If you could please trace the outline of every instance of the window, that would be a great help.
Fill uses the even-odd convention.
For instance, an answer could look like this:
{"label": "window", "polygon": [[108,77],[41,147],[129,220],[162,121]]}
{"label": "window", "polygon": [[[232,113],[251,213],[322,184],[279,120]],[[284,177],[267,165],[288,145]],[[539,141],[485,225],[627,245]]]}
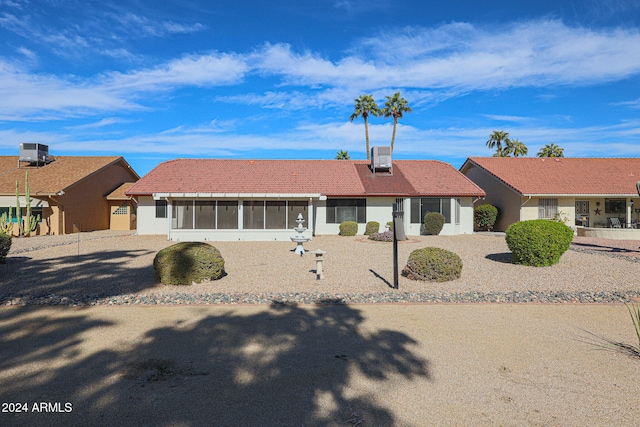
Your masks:
{"label": "window", "polygon": [[451,198],[411,198],[411,223],[420,224],[424,221],[424,216],[430,212],[436,212],[442,214],[445,218],[445,223],[451,223]]}
{"label": "window", "polygon": [[243,205],[243,228],[248,229],[281,229],[293,228],[298,225],[295,221],[297,217],[301,212],[306,222],[308,219],[306,215],[307,211],[308,203],[301,201],[285,201],[277,200],[275,201],[245,201]]}
{"label": "window", "polygon": [[538,202],[538,218],[545,218],[549,219],[553,218],[557,215],[558,211],[558,198],[541,198]]}
{"label": "window", "polygon": [[167,216],[167,201],[165,200],[156,200],[155,203],[156,212],[155,215],[156,218],[166,218]]}
{"label": "window", "polygon": [[366,199],[327,199],[327,223],[341,223],[345,221],[354,221],[362,224],[366,223]]}
{"label": "window", "polygon": [[216,229],[216,201],[195,201],[195,229]]}
{"label": "window", "polygon": [[297,223],[296,221],[299,214],[302,214],[303,218],[306,221],[302,224],[308,228],[310,228],[308,222],[309,220],[307,212],[308,204],[306,201],[288,201],[287,204],[287,229],[291,229],[297,227]]}
{"label": "window", "polygon": [[605,213],[614,213],[616,214],[625,213],[626,207],[626,199],[605,199]]}
{"label": "window", "polygon": [[128,214],[128,207],[127,203],[124,203],[118,207],[113,213],[115,215],[124,215]]}
{"label": "window", "polygon": [[[39,223],[43,222],[43,207],[33,207],[31,215],[37,218]],[[12,223],[18,223],[18,217],[15,206],[11,209],[12,217]],[[6,213],[8,220],[9,212],[9,207],[0,207],[0,217]],[[26,208],[22,207],[21,210],[22,218],[24,218],[26,214]]]}
{"label": "window", "polygon": [[193,201],[174,201],[172,205],[172,229],[193,229]]}
{"label": "window", "polygon": [[287,224],[286,217],[287,212],[286,205],[286,201],[266,201],[266,218],[265,229],[285,229]]}
{"label": "window", "polygon": [[264,201],[244,201],[243,206],[243,229],[264,229]]}
{"label": "window", "polygon": [[238,229],[238,201],[217,201],[217,229]]}

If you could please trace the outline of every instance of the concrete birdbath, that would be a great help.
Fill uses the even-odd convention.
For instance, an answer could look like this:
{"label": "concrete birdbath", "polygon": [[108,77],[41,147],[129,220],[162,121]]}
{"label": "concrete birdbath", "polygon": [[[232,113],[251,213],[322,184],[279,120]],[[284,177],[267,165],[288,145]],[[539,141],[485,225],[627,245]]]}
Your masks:
{"label": "concrete birdbath", "polygon": [[298,233],[290,239],[297,244],[296,248],[294,252],[302,256],[305,252],[304,247],[303,249],[303,244],[311,239],[311,237],[304,236],[302,233],[308,229],[301,224],[305,221],[303,218],[302,213],[299,213],[296,221],[298,224],[298,226],[292,229]]}

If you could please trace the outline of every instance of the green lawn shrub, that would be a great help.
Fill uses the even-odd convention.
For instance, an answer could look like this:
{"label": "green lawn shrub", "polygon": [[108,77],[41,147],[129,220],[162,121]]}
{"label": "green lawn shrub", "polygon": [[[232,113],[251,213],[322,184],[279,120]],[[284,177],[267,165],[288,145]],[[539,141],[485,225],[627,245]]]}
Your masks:
{"label": "green lawn shrub", "polygon": [[462,269],[462,260],[458,255],[450,251],[444,249],[433,247],[425,247],[427,248],[417,249],[412,252],[409,257],[406,265],[401,274],[409,279],[416,280],[439,282],[443,282],[453,280],[460,278]]}
{"label": "green lawn shrub", "polygon": [[379,222],[373,221],[369,221],[371,222],[367,222],[364,234],[368,236],[379,232],[380,225]]}
{"label": "green lawn shrub", "polygon": [[358,229],[358,225],[356,222],[352,221],[345,221],[341,223],[339,227],[340,231],[339,230],[339,235],[344,236],[355,236],[357,233]]}
{"label": "green lawn shrub", "polygon": [[443,227],[445,222],[445,218],[442,214],[435,212],[428,212],[424,218],[424,224],[423,222],[425,232],[430,235],[438,235],[441,231]]}
{"label": "green lawn shrub", "polygon": [[488,204],[483,204],[474,208],[474,223],[477,230],[486,230],[491,231],[496,223],[498,215],[498,210],[495,206]]}
{"label": "green lawn shrub", "polygon": [[563,253],[567,251],[573,238],[573,230],[569,227],[562,223],[545,219],[522,221],[511,224],[506,231],[506,242],[512,253],[513,259],[515,264],[534,266],[548,266],[556,264],[559,260]]}
{"label": "green lawn shrub", "polygon": [[2,232],[0,232],[0,263],[4,264],[8,253],[12,244],[12,236],[9,234]]}
{"label": "green lawn shrub", "polygon": [[198,283],[204,280],[217,280],[224,276],[224,260],[218,249],[211,245],[203,242],[180,242],[159,251],[154,259],[153,264],[157,277],[162,284],[169,285],[190,285],[194,282]]}

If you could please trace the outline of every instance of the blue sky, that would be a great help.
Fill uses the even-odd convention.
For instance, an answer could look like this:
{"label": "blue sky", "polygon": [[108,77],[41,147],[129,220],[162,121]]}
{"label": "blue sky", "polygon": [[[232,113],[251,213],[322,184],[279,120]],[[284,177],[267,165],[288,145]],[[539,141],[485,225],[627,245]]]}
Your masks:
{"label": "blue sky", "polygon": [[[640,4],[637,0],[511,1],[296,0],[262,1],[225,0],[101,1],[57,0],[0,0],[0,155],[17,155],[20,141],[48,144],[52,155],[123,155],[141,176],[162,161],[182,157],[332,159],[338,150],[348,150],[352,159],[366,159],[363,120],[348,121],[356,96],[370,93],[382,105],[386,95],[399,91],[413,109],[399,124],[394,153],[399,159],[439,159],[458,168],[467,157],[493,154],[484,144],[493,130],[503,130],[527,145],[531,157],[551,141],[564,148],[567,157],[637,157],[640,153]],[[393,123],[380,117],[370,119],[371,145],[389,145]]]}

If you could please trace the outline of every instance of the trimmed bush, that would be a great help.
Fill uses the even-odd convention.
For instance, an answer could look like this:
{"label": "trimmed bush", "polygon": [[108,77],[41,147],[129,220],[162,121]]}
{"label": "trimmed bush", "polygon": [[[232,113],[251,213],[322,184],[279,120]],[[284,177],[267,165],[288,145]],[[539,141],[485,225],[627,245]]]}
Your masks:
{"label": "trimmed bush", "polygon": [[424,229],[427,234],[432,235],[438,235],[441,231],[443,227],[445,222],[445,218],[442,214],[434,212],[428,212],[424,218]]}
{"label": "trimmed bush", "polygon": [[474,208],[474,222],[476,229],[481,230],[486,230],[491,231],[494,226],[498,216],[498,210],[495,206],[488,204],[484,204]]}
{"label": "trimmed bush", "polygon": [[374,221],[369,221],[371,222],[367,222],[364,235],[371,235],[379,232],[380,225],[378,222]]}
{"label": "trimmed bush", "polygon": [[393,240],[393,231],[386,231],[382,233],[377,232],[372,234],[368,237],[368,239],[376,241],[392,242]]}
{"label": "trimmed bush", "polygon": [[340,224],[339,228],[340,230],[339,235],[344,236],[355,236],[357,233],[358,229],[358,225],[356,222],[352,221],[345,221]]}
{"label": "trimmed bush", "polygon": [[0,232],[0,263],[4,264],[8,253],[12,244],[12,236],[3,232]]}
{"label": "trimmed bush", "polygon": [[556,264],[559,260],[563,253],[567,251],[573,238],[573,230],[569,227],[559,222],[543,219],[522,221],[511,224],[506,231],[506,242],[512,253],[513,259],[515,264],[534,266],[548,266]]}
{"label": "trimmed bush", "polygon": [[390,222],[386,222],[388,223],[386,224],[389,229],[389,231],[393,231],[393,221],[388,221]]}
{"label": "trimmed bush", "polygon": [[410,255],[406,265],[401,274],[409,279],[416,280],[442,282],[453,280],[460,278],[462,269],[462,260],[457,254],[440,248],[431,247],[414,250]]}
{"label": "trimmed bush", "polygon": [[204,242],[181,242],[168,247],[158,252],[153,262],[153,264],[158,280],[165,285],[190,285],[194,282],[198,283],[204,280],[217,280],[224,276],[224,260],[218,249]]}

